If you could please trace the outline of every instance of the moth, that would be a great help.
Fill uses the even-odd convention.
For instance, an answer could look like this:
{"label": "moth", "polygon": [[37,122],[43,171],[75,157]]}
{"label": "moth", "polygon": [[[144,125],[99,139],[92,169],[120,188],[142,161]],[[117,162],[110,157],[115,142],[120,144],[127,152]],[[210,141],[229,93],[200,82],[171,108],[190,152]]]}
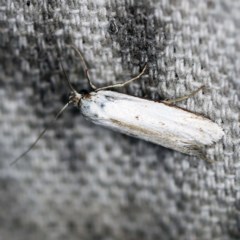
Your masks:
{"label": "moth", "polygon": [[[68,103],[62,108],[55,118],[56,120],[71,103],[78,108],[84,117],[94,123],[137,138],[150,142],[187,154],[204,158],[204,150],[206,146],[209,146],[219,141],[224,135],[223,129],[217,124],[207,118],[172,105],[172,103],[186,99],[197,93],[202,87],[190,94],[186,96],[173,100],[158,102],[136,97],[108,90],[110,89],[122,87],[140,78],[145,72],[147,64],[139,75],[123,83],[119,83],[114,85],[98,88],[90,81],[87,66],[80,51],[74,47],[79,55],[84,65],[86,75],[92,91],[85,93],[79,93],[72,87],[64,70],[64,73],[71,91]],[[28,153],[36,144],[46,131],[47,129],[44,130],[30,147],[13,162],[14,163]]]}

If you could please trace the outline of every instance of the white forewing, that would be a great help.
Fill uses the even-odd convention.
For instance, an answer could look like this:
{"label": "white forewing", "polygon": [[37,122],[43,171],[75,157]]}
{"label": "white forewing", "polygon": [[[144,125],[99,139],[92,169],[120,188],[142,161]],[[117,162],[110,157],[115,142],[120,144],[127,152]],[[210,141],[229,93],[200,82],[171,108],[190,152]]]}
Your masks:
{"label": "white forewing", "polygon": [[222,129],[217,124],[206,118],[173,106],[166,105],[166,104],[143,99],[115,92],[111,91],[100,91],[98,92],[93,92],[86,96],[81,101],[81,108],[82,114],[93,122],[132,136],[146,140],[187,154],[201,156],[204,145],[210,145],[216,142],[222,138],[224,134]]}

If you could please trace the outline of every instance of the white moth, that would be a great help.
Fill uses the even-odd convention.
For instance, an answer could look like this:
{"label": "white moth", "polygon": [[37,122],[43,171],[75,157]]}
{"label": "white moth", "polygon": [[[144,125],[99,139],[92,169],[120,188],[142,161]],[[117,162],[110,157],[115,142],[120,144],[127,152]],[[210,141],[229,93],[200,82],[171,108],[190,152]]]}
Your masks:
{"label": "white moth", "polygon": [[[86,75],[90,85],[93,90],[89,93],[80,94],[72,87],[68,79],[67,79],[71,92],[69,101],[54,118],[57,119],[67,107],[70,103],[79,108],[83,116],[92,122],[131,136],[138,138],[169,148],[186,154],[193,155],[204,158],[204,148],[213,144],[220,140],[224,134],[222,128],[210,120],[202,116],[190,112],[172,105],[171,103],[186,99],[198,92],[201,88],[189,95],[172,101],[157,102],[106,90],[112,88],[122,87],[141,77],[146,69],[146,65],[139,75],[125,82],[101,88],[96,88],[89,79],[87,66],[80,52],[74,46],[84,64]],[[11,163],[13,164],[28,153],[32,149],[47,130],[47,127],[29,148]]]}
{"label": "white moth", "polygon": [[208,146],[220,140],[224,134],[222,129],[217,124],[206,118],[195,114],[174,106],[169,105],[163,102],[156,102],[111,91],[103,90],[102,91],[92,92],[88,94],[81,94],[74,92],[72,93],[71,100],[80,110],[83,116],[92,122],[131,136],[138,138],[166,147],[186,154],[202,157],[203,154],[204,146]]}

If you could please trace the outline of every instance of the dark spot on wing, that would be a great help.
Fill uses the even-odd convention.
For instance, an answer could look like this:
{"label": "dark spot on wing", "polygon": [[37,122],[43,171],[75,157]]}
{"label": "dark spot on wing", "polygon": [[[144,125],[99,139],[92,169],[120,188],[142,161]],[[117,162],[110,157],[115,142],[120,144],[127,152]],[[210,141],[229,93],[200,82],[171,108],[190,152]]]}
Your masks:
{"label": "dark spot on wing", "polygon": [[105,95],[105,98],[110,101],[112,101],[112,102],[117,100],[118,101],[123,100],[130,101],[134,101],[132,102],[137,101],[135,100],[139,97],[131,96],[124,94],[116,92],[115,93],[114,91],[115,95],[114,97],[110,95]]}
{"label": "dark spot on wing", "polygon": [[89,111],[90,108],[89,105],[81,105],[83,106],[81,107],[87,111]]}
{"label": "dark spot on wing", "polygon": [[113,102],[115,99],[114,97],[107,95],[104,97],[109,101]]}

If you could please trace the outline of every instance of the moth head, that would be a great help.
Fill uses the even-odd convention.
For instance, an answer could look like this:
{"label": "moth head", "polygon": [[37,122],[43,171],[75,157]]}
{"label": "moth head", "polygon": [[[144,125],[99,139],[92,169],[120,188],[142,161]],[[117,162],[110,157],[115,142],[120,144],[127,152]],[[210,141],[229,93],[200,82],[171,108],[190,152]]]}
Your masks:
{"label": "moth head", "polygon": [[70,94],[69,99],[69,103],[72,103],[74,106],[79,107],[80,105],[81,100],[83,96],[83,95],[79,93],[76,91],[72,91]]}

